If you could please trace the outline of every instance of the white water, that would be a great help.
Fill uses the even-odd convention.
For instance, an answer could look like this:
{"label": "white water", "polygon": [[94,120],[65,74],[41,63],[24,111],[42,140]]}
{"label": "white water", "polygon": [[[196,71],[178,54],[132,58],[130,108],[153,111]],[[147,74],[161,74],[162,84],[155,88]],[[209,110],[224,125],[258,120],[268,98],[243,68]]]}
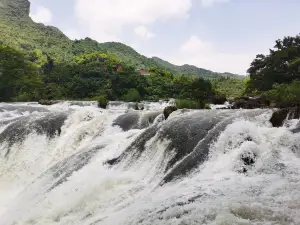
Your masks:
{"label": "white water", "polygon": [[[112,125],[114,120],[120,115],[124,113],[123,109],[99,110],[93,104],[81,107],[67,103],[62,104],[47,107],[32,105],[36,110],[6,110],[0,112],[0,133],[10,125],[2,122],[23,116],[41,117],[49,112],[37,112],[38,109],[46,109],[53,113],[68,112],[68,116],[61,130],[60,136],[50,139],[45,135],[34,132],[28,134],[23,142],[18,142],[11,146],[9,155],[5,156],[8,146],[6,141],[0,143],[0,225],[36,225],[57,224],[61,225],[136,224],[179,224],[241,225],[260,224],[274,225],[279,224],[300,224],[300,134],[294,134],[287,128],[272,128],[268,121],[271,112],[260,113],[253,119],[238,118],[229,125],[211,145],[208,159],[189,174],[161,186],[159,185],[165,175],[165,167],[175,154],[164,151],[170,143],[169,138],[157,139],[167,121],[160,122],[161,129],[147,141],[145,150],[138,159],[133,161],[128,157],[115,166],[106,166],[105,162],[121,155],[132,142],[145,131],[136,129],[125,132],[119,127]],[[255,164],[249,168],[246,174],[239,172],[244,165],[239,156],[246,152],[255,153],[257,159]],[[89,162],[78,170],[72,169],[85,159],[68,158],[76,153],[88,152],[93,149],[97,149]],[[176,113],[169,120],[180,120],[188,115],[193,118],[194,112]],[[69,168],[72,172],[58,186],[54,185]],[[292,128],[298,121],[286,123]],[[0,108],[9,106],[6,104],[0,104]],[[162,108],[160,103],[155,109]],[[57,176],[52,175],[56,170]],[[54,166],[54,170],[48,170]],[[59,166],[54,165],[62,162]]]}

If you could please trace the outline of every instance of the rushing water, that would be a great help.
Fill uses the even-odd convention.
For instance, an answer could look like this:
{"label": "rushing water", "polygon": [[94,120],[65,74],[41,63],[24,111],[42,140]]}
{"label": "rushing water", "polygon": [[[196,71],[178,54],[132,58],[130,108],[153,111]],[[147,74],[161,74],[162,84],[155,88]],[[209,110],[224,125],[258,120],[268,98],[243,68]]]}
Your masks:
{"label": "rushing water", "polygon": [[287,121],[284,128],[273,128],[268,121],[272,113],[272,110],[180,110],[173,113],[166,122],[161,113],[167,103],[145,103],[145,111],[136,111],[129,109],[134,107],[119,102],[111,103],[107,110],[98,109],[95,102],[64,102],[51,106],[40,106],[35,103],[0,104],[0,225],[95,225],[170,224],[251,225],[300,224],[300,134],[290,131],[298,127],[298,121]]}

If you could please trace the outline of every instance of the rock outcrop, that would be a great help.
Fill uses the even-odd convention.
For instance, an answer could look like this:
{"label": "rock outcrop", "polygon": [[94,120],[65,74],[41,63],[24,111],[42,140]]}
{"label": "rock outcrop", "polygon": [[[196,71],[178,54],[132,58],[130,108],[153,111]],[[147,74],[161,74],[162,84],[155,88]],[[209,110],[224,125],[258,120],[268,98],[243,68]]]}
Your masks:
{"label": "rock outcrop", "polygon": [[29,18],[30,8],[30,2],[27,0],[1,0],[0,3],[0,16],[2,17],[11,18],[9,17],[22,18]]}
{"label": "rock outcrop", "polygon": [[242,96],[244,97],[237,98],[233,104],[232,109],[241,109],[239,108],[247,109],[264,108],[265,108],[269,107],[270,103],[270,102],[261,97],[252,97]]}
{"label": "rock outcrop", "polygon": [[169,115],[173,112],[178,110],[178,108],[174,106],[169,106],[165,108],[163,112],[163,113],[166,121],[168,119]]}
{"label": "rock outcrop", "polygon": [[224,104],[227,100],[228,99],[224,96],[215,96],[211,99],[212,103],[212,104],[219,105],[220,105]]}
{"label": "rock outcrop", "polygon": [[283,126],[285,120],[299,119],[300,117],[300,108],[298,107],[293,107],[291,108],[283,108],[278,110],[274,112],[270,120],[270,121],[274,128],[275,127],[279,127]]}

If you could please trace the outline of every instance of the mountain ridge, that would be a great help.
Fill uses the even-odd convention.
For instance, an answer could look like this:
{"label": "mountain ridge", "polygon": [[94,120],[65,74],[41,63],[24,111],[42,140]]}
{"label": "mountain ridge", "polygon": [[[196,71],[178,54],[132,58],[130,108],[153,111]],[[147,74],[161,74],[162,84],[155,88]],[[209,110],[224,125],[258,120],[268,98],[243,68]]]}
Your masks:
{"label": "mountain ridge", "polygon": [[0,36],[0,43],[19,49],[26,51],[40,51],[44,58],[49,57],[53,58],[57,62],[71,61],[74,56],[86,53],[90,53],[98,51],[106,51],[116,56],[121,61],[137,68],[161,67],[173,73],[189,75],[193,75],[205,78],[234,77],[243,78],[243,76],[227,73],[218,73],[191,65],[185,64],[181,66],[175,65],[157,57],[149,58],[139,53],[131,47],[119,42],[111,42],[99,43],[91,38],[87,38],[79,40],[70,40],[62,31],[55,27],[51,26],[46,26],[40,23],[36,23],[29,17],[30,9],[30,1],[26,0],[0,0],[0,31],[4,34]]}

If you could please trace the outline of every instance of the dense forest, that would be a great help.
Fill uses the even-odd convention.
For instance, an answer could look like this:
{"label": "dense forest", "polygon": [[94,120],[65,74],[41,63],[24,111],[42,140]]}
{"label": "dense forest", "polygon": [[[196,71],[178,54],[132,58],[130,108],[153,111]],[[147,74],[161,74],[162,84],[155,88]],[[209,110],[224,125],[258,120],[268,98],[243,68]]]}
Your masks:
{"label": "dense forest", "polygon": [[[0,29],[2,34],[0,38],[0,101],[36,101],[42,99],[56,99],[97,100],[102,99],[102,101],[113,100],[135,101],[146,100],[156,101],[162,99],[176,98],[179,102],[192,108],[204,108],[206,103],[223,103],[226,98],[237,98],[244,95],[261,96],[271,102],[282,104],[295,104],[299,102],[300,56],[300,37],[285,37],[281,40],[277,40],[274,48],[270,50],[270,55],[258,55],[251,64],[248,72],[250,77],[243,77],[228,73],[221,74],[189,65],[177,66],[156,57],[148,58],[138,53],[133,49],[121,43],[110,42],[106,43],[99,43],[89,38],[72,41],[56,28],[33,22],[29,16],[30,3],[26,0],[0,0]],[[147,76],[141,75],[140,70],[147,70]]]}
{"label": "dense forest", "polygon": [[188,99],[196,101],[203,101],[214,97],[215,93],[210,82],[199,77],[179,75],[175,75],[160,68],[150,68],[150,76],[141,76],[134,67],[126,65],[120,61],[113,55],[109,53],[97,52],[84,54],[74,57],[74,59],[68,63],[57,64],[49,57],[45,62],[41,64],[37,53],[32,53],[26,56],[20,52],[9,47],[0,46],[0,56],[1,80],[0,85],[1,101],[27,101],[43,99],[96,99],[100,96],[105,96],[110,100],[139,101],[143,99],[153,100],[166,99],[173,97],[180,99]]}

